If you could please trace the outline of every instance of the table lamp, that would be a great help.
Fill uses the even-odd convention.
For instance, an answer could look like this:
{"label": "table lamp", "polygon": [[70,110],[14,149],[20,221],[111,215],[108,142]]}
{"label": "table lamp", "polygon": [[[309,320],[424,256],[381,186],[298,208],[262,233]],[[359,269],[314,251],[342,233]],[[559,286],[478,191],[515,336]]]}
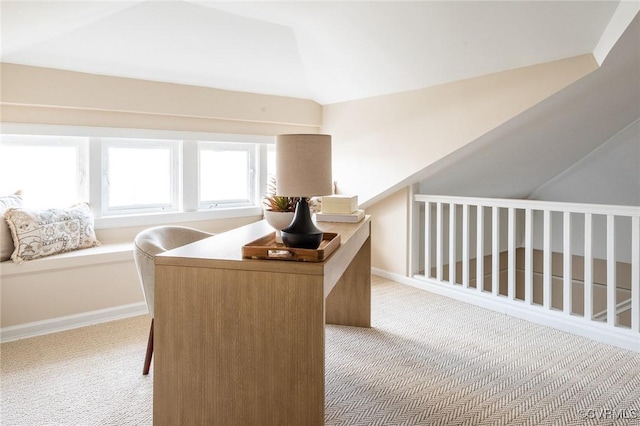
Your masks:
{"label": "table lamp", "polygon": [[332,194],[331,136],[316,134],[292,134],[276,136],[276,177],[277,193],[282,196],[299,197],[293,220],[289,226],[282,230],[282,239],[285,246],[297,248],[317,249],[322,241],[324,233],[316,227],[312,220],[308,202],[309,197],[328,195]]}

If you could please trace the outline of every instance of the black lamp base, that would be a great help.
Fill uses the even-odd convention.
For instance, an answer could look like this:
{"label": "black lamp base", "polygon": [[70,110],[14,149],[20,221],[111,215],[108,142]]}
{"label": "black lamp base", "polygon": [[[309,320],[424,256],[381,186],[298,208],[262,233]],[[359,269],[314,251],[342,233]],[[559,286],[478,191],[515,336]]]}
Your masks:
{"label": "black lamp base", "polygon": [[312,249],[317,249],[322,241],[323,237],[323,232],[316,227],[312,220],[307,198],[302,197],[298,202],[292,223],[286,228],[282,230],[282,239],[285,247]]}

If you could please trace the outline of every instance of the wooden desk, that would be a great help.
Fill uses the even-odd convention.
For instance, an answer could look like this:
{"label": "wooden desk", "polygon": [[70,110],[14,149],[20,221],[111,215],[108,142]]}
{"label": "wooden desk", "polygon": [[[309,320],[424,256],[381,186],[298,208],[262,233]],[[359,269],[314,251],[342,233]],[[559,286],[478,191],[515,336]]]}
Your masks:
{"label": "wooden desk", "polygon": [[322,230],[341,234],[341,245],[326,261],[317,263],[274,260],[242,259],[241,246],[273,231],[265,221],[258,222],[164,253],[156,258],[155,306],[154,400],[153,413],[154,425],[322,425],[324,421],[324,323],[369,327],[371,298],[370,265],[370,217],[356,224],[319,223]]}

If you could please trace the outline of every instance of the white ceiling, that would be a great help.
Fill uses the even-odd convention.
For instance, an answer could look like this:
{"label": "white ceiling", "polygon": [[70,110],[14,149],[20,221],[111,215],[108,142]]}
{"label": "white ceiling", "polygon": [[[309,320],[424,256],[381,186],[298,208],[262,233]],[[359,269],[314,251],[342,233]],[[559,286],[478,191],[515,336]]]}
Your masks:
{"label": "white ceiling", "polygon": [[325,104],[417,89],[486,74],[593,52],[618,5],[618,1],[423,1],[413,2],[391,1],[248,2],[184,1],[3,1],[1,5],[2,62],[64,69],[84,72],[310,99]]}

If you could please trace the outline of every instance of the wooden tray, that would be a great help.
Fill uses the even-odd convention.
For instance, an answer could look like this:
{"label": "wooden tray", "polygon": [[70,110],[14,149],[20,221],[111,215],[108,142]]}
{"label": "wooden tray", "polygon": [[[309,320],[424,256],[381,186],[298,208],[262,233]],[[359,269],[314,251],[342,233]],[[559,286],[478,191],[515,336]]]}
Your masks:
{"label": "wooden tray", "polygon": [[320,245],[317,249],[307,249],[286,247],[281,243],[276,243],[275,238],[275,231],[245,245],[242,248],[243,258],[302,261],[315,262],[321,262],[327,259],[340,245],[340,235],[336,233],[325,232]]}

